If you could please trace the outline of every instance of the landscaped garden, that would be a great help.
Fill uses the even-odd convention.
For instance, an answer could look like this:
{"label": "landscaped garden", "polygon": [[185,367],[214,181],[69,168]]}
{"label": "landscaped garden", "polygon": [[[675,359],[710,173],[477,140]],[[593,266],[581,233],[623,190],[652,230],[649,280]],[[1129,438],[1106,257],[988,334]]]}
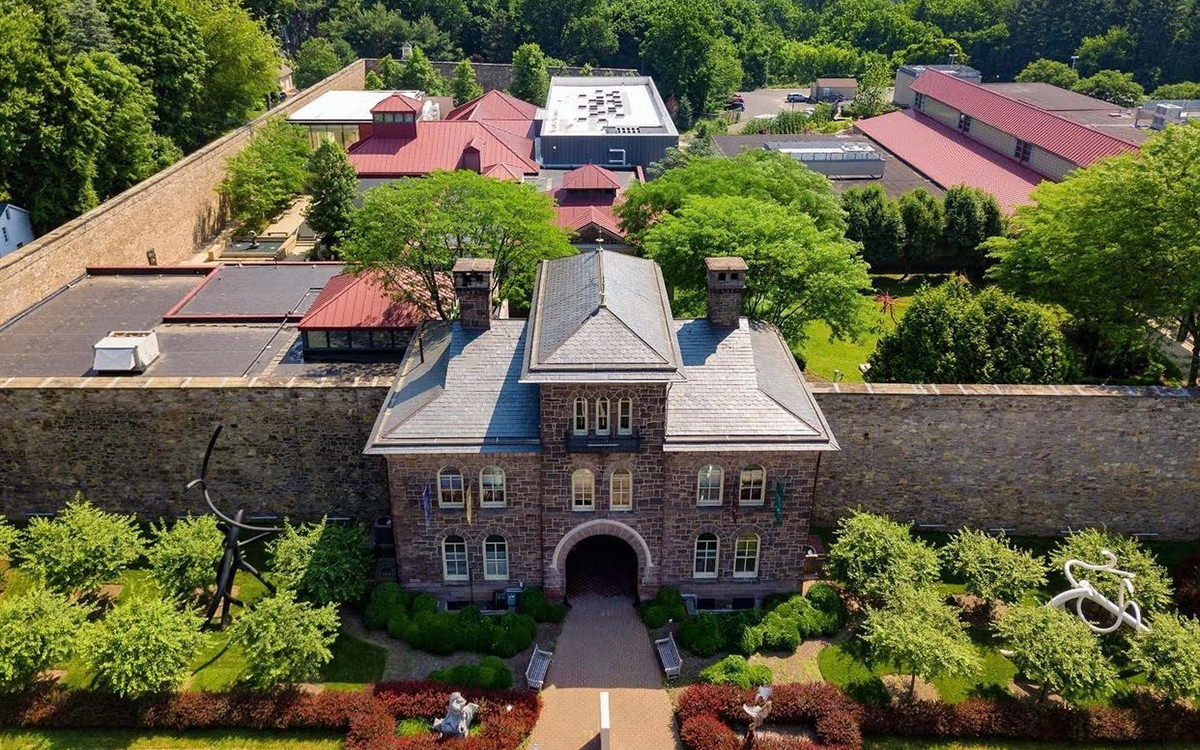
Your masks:
{"label": "landscaped garden", "polygon": [[[969,530],[918,538],[908,528],[879,516],[856,512],[831,535],[827,569],[834,583],[811,586],[806,596],[766,601],[762,609],[686,616],[670,591],[643,608],[643,617],[652,629],[665,613],[677,623],[676,638],[686,658],[677,700],[682,739],[692,750],[741,747],[748,718],[741,705],[756,703],[755,687],[773,684],[772,709],[753,747],[800,748],[803,736],[826,748],[902,748],[931,746],[899,737],[1091,742],[1200,741],[1200,624],[1195,619],[1195,565],[1184,559],[1196,546],[1167,543],[1146,544],[1100,530],[1086,530],[1055,541],[1018,539]],[[1069,588],[1061,570],[1066,559],[1104,563],[1103,549],[1115,553],[1119,570],[1130,571],[1146,632],[1124,625],[1109,634],[1098,634],[1073,611],[1045,605],[1054,594]],[[1100,571],[1085,575],[1104,597],[1120,602],[1119,577]],[[1083,604],[1088,621],[1107,625],[1114,617],[1096,605]],[[1163,561],[1179,572],[1177,584],[1149,547],[1163,551]],[[790,675],[782,679],[771,670],[785,664]]]}
{"label": "landscaped garden", "polygon": [[[522,612],[493,617],[472,608],[453,614],[441,612],[430,595],[410,595],[391,583],[369,589],[372,554],[361,526],[326,523],[283,526],[283,531],[249,557],[266,582],[239,572],[231,593],[238,600],[225,627],[203,623],[223,549],[215,518],[207,516],[142,528],[131,517],[102,512],[79,497],[53,519],[35,519],[20,531],[0,519],[0,728],[0,748],[82,747],[245,748],[423,748],[439,740],[432,723],[446,715],[448,695],[457,690],[480,708],[471,732],[472,748],[515,749],[531,731],[539,708],[536,694],[508,690],[514,666],[538,634],[536,620],[561,621],[563,612],[532,589],[521,596]],[[370,629],[385,627],[406,640],[395,648]],[[419,649],[429,653],[426,660],[397,659],[398,652]],[[486,653],[477,665],[465,662],[459,651]]]}

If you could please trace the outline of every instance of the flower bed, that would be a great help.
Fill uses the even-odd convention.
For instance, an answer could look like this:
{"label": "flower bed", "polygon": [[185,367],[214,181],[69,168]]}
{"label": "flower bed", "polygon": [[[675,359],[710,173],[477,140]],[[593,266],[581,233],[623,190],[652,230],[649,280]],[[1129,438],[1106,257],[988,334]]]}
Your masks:
{"label": "flower bed", "polygon": [[[1126,707],[1074,708],[1051,702],[1016,698],[993,700],[973,698],[958,704],[921,700],[883,706],[854,702],[833,685],[818,683],[776,685],[772,696],[773,706],[767,725],[809,725],[815,730],[816,747],[801,738],[779,737],[761,738],[753,745],[760,750],[860,750],[863,735],[904,736],[950,739],[984,738],[1086,742],[1175,742],[1200,740],[1200,711],[1138,693]],[[690,750],[737,750],[741,742],[731,726],[748,722],[741,705],[752,702],[754,691],[725,685],[692,685],[682,692],[676,706],[682,740]]]}
{"label": "flower bed", "polygon": [[[307,693],[294,690],[271,694],[236,692],[211,693],[207,692],[179,693],[138,700],[122,699],[108,694],[47,686],[19,695],[0,695],[0,726],[59,728],[119,728],[181,731],[203,729],[325,730],[346,732],[345,750],[410,750],[447,745],[464,750],[515,750],[534,728],[540,705],[536,694],[520,691],[482,691],[417,681],[378,684],[364,691]],[[439,718],[445,714],[448,695],[456,688],[479,707],[480,732],[466,739],[445,741],[433,734],[396,737],[396,718]]]}

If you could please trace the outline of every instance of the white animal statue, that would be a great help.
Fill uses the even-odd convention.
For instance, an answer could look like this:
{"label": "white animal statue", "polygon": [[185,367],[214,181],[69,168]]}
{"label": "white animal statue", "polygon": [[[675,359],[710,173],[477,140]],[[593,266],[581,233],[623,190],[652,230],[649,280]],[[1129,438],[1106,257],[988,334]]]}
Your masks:
{"label": "white animal statue", "polygon": [[[1072,559],[1065,561],[1064,574],[1072,587],[1056,596],[1046,605],[1066,608],[1073,600],[1076,614],[1093,631],[1098,634],[1114,632],[1123,624],[1141,632],[1148,632],[1149,628],[1142,623],[1140,607],[1134,599],[1133,573],[1117,569],[1117,558],[1110,550],[1102,550],[1101,555],[1108,561],[1103,564],[1094,564]],[[1089,580],[1076,578],[1072,570],[1077,567],[1119,577],[1118,599],[1115,603],[1099,592]],[[1104,625],[1094,623],[1085,616],[1082,605],[1085,600],[1093,603],[1111,614],[1114,618],[1111,623]]]}

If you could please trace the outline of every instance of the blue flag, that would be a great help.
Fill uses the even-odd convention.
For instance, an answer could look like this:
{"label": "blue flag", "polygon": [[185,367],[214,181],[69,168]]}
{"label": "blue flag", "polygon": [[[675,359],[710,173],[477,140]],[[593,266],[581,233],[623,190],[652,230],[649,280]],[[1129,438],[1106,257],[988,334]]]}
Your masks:
{"label": "blue flag", "polygon": [[421,501],[424,517],[425,524],[427,528],[431,525],[431,496],[430,485],[427,483],[423,489]]}

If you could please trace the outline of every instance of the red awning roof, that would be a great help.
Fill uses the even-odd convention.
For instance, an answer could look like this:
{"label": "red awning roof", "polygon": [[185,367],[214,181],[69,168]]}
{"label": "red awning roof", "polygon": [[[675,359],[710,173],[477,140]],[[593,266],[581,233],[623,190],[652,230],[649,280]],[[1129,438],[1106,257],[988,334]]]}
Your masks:
{"label": "red awning roof", "polygon": [[589,164],[567,172],[562,178],[562,189],[571,190],[619,190],[621,186],[618,177],[610,171],[593,164]]}
{"label": "red awning roof", "polygon": [[912,167],[944,189],[965,183],[993,194],[1004,211],[1010,212],[1020,205],[1030,203],[1029,194],[1042,179],[1040,175],[924,115],[907,109],[860,121],[854,125],[858,130],[882,145]]}
{"label": "red awning roof", "polygon": [[405,112],[420,113],[423,107],[423,102],[406,96],[401,94],[392,94],[375,105],[371,110],[372,113],[390,113]]}
{"label": "red awning roof", "polygon": [[1019,100],[933,69],[926,69],[911,84],[911,90],[943,103],[1017,138],[1028,142],[1080,166],[1087,166],[1098,158],[1137,150],[1137,145],[1112,135],[1095,130]]}
{"label": "red awning roof", "polygon": [[[332,330],[413,328],[430,318],[414,300],[397,301],[388,296],[374,274],[366,273],[359,275],[344,272],[330,279],[298,325],[301,330]],[[428,303],[429,296],[420,278],[413,272],[406,286],[415,299]],[[449,277],[440,280],[445,301],[453,301],[453,287]]]}
{"label": "red awning roof", "polygon": [[493,90],[452,110],[444,119],[449,120],[485,121],[500,120],[533,120],[538,109],[536,105],[526,102],[500,90]]}
{"label": "red awning roof", "polygon": [[521,174],[538,174],[539,167],[532,157],[533,145],[531,140],[485,123],[457,121],[419,121],[416,126],[416,137],[407,138],[380,136],[371,136],[351,146],[347,156],[360,177],[383,177],[422,176],[437,170],[452,171],[462,167],[463,150],[473,143],[479,151],[481,165],[506,164]]}

